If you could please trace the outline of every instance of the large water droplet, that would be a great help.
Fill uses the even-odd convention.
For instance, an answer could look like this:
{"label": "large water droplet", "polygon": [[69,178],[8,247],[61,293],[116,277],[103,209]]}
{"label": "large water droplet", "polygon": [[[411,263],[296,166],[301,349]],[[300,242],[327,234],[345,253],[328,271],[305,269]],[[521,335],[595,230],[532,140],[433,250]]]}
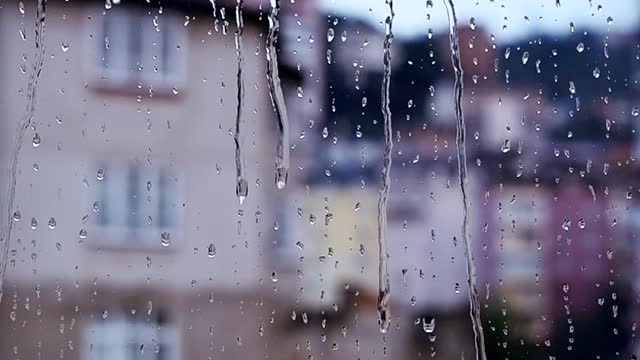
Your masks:
{"label": "large water droplet", "polygon": [[57,224],[56,221],[54,217],[50,217],[49,221],[48,222],[48,227],[53,230],[53,228],[54,230]]}
{"label": "large water droplet", "polygon": [[170,233],[166,232],[162,232],[160,238],[161,236],[161,244],[163,247],[167,247],[171,245],[171,240]]}
{"label": "large water droplet", "polygon": [[502,145],[501,148],[501,152],[506,154],[507,153],[510,151],[511,147],[510,140],[508,139],[506,139]]}
{"label": "large water droplet", "polygon": [[584,229],[586,227],[586,223],[584,219],[580,218],[578,222],[578,226],[580,229]]}
{"label": "large water droplet", "polygon": [[35,134],[32,140],[32,146],[37,148],[38,147],[40,146],[41,142],[41,138],[38,133],[35,133]]}
{"label": "large water droplet", "polygon": [[275,183],[278,189],[282,189],[285,187],[287,183],[288,173],[287,169],[282,167],[278,167],[276,170],[275,175]]}
{"label": "large water droplet", "polygon": [[104,180],[104,169],[100,169],[97,171],[96,178],[99,182],[100,181]]}
{"label": "large water droplet", "polygon": [[248,183],[246,179],[242,178],[238,178],[237,180],[236,187],[236,194],[239,200],[241,206],[243,204],[248,195]]}
{"label": "large water droplet", "polygon": [[427,317],[422,318],[422,326],[424,331],[429,334],[434,332],[435,328],[435,318],[430,316],[425,316]]}
{"label": "large water droplet", "polygon": [[471,30],[475,30],[476,28],[476,19],[473,17],[472,16],[469,20],[469,26]]}
{"label": "large water droplet", "polygon": [[327,42],[332,42],[334,40],[335,34],[334,30],[333,28],[329,28],[327,32]]}

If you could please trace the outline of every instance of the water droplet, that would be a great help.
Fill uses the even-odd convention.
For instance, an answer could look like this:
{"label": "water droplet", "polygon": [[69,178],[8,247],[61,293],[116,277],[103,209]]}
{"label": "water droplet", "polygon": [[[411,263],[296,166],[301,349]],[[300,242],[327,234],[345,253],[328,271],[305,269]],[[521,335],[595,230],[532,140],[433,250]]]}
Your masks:
{"label": "water droplet", "polygon": [[508,139],[506,139],[502,145],[501,148],[501,152],[506,154],[507,153],[509,152],[511,148],[510,147],[510,140]]}
{"label": "water droplet", "polygon": [[167,247],[171,245],[171,242],[170,233],[166,232],[162,232],[160,238],[161,236],[161,244],[163,247]]}
{"label": "water droplet", "polygon": [[282,167],[278,167],[276,170],[275,175],[275,182],[276,186],[278,189],[282,189],[286,186],[287,182],[288,174],[287,169]]}
{"label": "water droplet", "polygon": [[435,318],[430,316],[425,316],[427,317],[422,318],[422,326],[424,331],[429,334],[434,332],[435,328]]}
{"label": "water droplet", "polygon": [[585,47],[584,43],[582,42],[581,42],[577,44],[576,49],[579,53],[582,53],[584,51]]}
{"label": "water droplet", "polygon": [[100,169],[97,171],[96,178],[99,182],[100,181],[104,180],[104,169]]}
{"label": "water droplet", "polygon": [[569,218],[565,218],[561,226],[563,230],[568,231],[570,229],[571,223],[571,222]]}
{"label": "water droplet", "polygon": [[216,248],[212,242],[208,247],[208,251],[207,254],[209,258],[211,258],[215,257],[216,253]]}
{"label": "water droplet", "polygon": [[237,180],[236,187],[236,194],[239,200],[240,205],[242,205],[246,199],[248,195],[248,183],[246,179],[241,177],[240,176]]}
{"label": "water droplet", "polygon": [[271,277],[272,282],[274,283],[278,282],[278,277],[277,272],[273,271],[275,272],[272,272]]}
{"label": "water droplet", "polygon": [[609,17],[607,17],[606,21],[608,25],[612,25],[613,23],[613,19],[610,15]]}
{"label": "water droplet", "polygon": [[635,117],[638,117],[636,116],[640,115],[640,109],[636,106],[634,106],[631,111],[631,115]]}
{"label": "water droplet", "polygon": [[593,74],[594,78],[598,79],[600,76],[600,70],[597,66],[595,69],[594,67]]}
{"label": "water droplet", "polygon": [[63,41],[61,44],[61,50],[65,53],[69,50],[70,46],[69,44],[65,44]]}
{"label": "water droplet", "polygon": [[13,215],[13,221],[17,222],[21,219],[21,215],[19,211],[15,211]]}
{"label": "water droplet", "polygon": [[87,237],[87,230],[83,228],[79,231],[79,236],[82,240],[83,239]]}
{"label": "water droplet", "polygon": [[333,28],[329,28],[327,32],[327,42],[329,42],[329,43],[333,41],[335,36],[335,33]]}
{"label": "water droplet", "polygon": [[471,30],[475,30],[476,28],[476,19],[473,17],[472,16],[469,20],[469,23],[468,23]]}
{"label": "water droplet", "polygon": [[32,146],[36,148],[40,146],[41,142],[41,139],[38,133],[35,133],[35,134],[32,141]]}
{"label": "water droplet", "polygon": [[522,63],[526,65],[527,61],[528,63],[529,56],[529,52],[527,51],[525,51],[522,56]]}
{"label": "water droplet", "polygon": [[54,217],[50,217],[49,221],[48,222],[48,227],[53,230],[53,228],[54,230],[57,224],[56,221]]}
{"label": "water droplet", "polygon": [[35,230],[36,229],[38,224],[36,219],[32,217],[30,225],[32,230]]}

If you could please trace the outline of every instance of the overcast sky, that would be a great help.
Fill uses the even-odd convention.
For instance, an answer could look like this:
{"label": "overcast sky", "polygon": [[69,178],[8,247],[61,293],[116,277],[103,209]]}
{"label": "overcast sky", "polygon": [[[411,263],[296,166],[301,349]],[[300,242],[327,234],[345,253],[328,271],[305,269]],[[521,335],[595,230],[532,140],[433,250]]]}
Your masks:
{"label": "overcast sky", "polygon": [[[459,25],[468,26],[470,17],[474,17],[477,25],[483,26],[496,36],[497,41],[509,41],[529,34],[542,32],[559,36],[569,33],[571,21],[575,24],[576,29],[584,29],[595,31],[625,32],[635,28],[640,14],[639,0],[560,0],[560,7],[556,6],[555,0],[457,0],[455,2]],[[425,34],[430,26],[434,32],[446,31],[447,23],[446,11],[442,0],[433,0],[433,8],[428,10],[426,6],[426,0],[394,0],[395,20],[393,25],[395,34],[399,36],[408,36]],[[381,28],[386,14],[385,0],[320,0],[322,9],[337,15],[353,16],[365,19]],[[427,13],[431,13],[431,21],[427,20]],[[609,25],[607,20],[610,16],[613,22]],[[502,28],[506,25],[506,31]]]}

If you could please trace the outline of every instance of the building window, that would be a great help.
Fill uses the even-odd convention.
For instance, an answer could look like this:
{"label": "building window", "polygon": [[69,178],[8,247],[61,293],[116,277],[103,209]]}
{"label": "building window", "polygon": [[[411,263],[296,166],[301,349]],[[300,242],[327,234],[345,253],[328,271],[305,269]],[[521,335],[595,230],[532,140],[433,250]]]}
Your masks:
{"label": "building window", "polygon": [[98,232],[107,242],[116,243],[126,241],[128,245],[143,244],[159,237],[164,233],[170,233],[176,226],[178,210],[176,205],[178,180],[169,170],[162,168],[151,168],[132,163],[127,165],[107,164],[100,167],[97,171],[102,174],[102,179],[98,184],[97,219],[96,223]]}
{"label": "building window", "polygon": [[149,319],[145,311],[143,319],[136,314],[97,315],[89,321],[85,329],[85,334],[87,343],[85,360],[109,360],[113,359],[126,360],[168,360],[177,359],[177,333],[163,312]]}
{"label": "building window", "polygon": [[183,38],[184,28],[180,22],[179,17],[170,13],[155,14],[141,9],[118,6],[113,8],[99,16],[100,24],[98,42],[98,66],[102,80],[112,83],[142,83],[159,87],[174,87],[183,75],[181,55],[185,52],[182,48],[184,43]]}

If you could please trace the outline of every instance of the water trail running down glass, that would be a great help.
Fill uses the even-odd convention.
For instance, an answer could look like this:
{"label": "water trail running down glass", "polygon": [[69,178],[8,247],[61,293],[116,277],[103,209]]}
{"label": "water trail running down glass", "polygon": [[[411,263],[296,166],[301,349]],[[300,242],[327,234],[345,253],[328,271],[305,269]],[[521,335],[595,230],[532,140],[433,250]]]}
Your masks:
{"label": "water trail running down glass", "polygon": [[35,125],[33,119],[35,114],[37,85],[44,61],[45,50],[44,39],[46,6],[47,0],[38,0],[36,12],[35,35],[35,54],[32,71],[29,77],[29,81],[27,87],[27,102],[25,114],[19,125],[18,132],[10,152],[9,177],[6,202],[6,215],[4,227],[0,239],[1,246],[0,273],[0,303],[2,302],[3,292],[3,283],[6,270],[10,245],[10,238],[13,225],[13,210],[15,198],[15,190],[17,178],[17,169],[18,161],[23,140],[26,130],[30,127],[35,130]]}
{"label": "water trail running down glass", "polygon": [[379,251],[379,270],[378,275],[379,285],[379,289],[377,306],[378,310],[380,331],[385,334],[389,328],[391,320],[389,304],[391,292],[389,275],[388,270],[388,253],[386,241],[387,209],[387,202],[390,190],[390,174],[392,162],[393,139],[392,138],[392,115],[390,109],[390,94],[389,90],[390,86],[391,68],[391,45],[393,37],[392,28],[394,16],[393,4],[393,0],[385,0],[388,14],[385,23],[384,56],[383,62],[384,66],[382,85],[382,111],[384,119],[384,153],[382,173],[382,185],[379,192],[378,209],[378,221],[377,232]]}
{"label": "water trail running down glass", "polygon": [[278,71],[278,62],[276,48],[275,46],[278,40],[280,24],[279,23],[280,0],[270,0],[272,9],[269,16],[269,27],[266,50],[267,62],[267,77],[269,86],[269,90],[272,106],[275,112],[278,123],[279,138],[277,148],[275,165],[276,169],[275,176],[275,183],[278,189],[284,188],[287,184],[289,164],[289,123]]}
{"label": "water trail running down glass", "polygon": [[235,43],[237,58],[237,72],[236,76],[237,84],[237,106],[235,128],[234,136],[235,150],[236,178],[236,193],[241,206],[248,195],[248,183],[244,175],[244,158],[242,152],[242,147],[241,130],[244,101],[244,83],[242,75],[243,57],[242,35],[244,30],[243,13],[242,13],[244,0],[237,0],[235,17],[237,28],[235,35]]}
{"label": "water trail running down glass", "polygon": [[473,246],[469,231],[469,217],[470,207],[468,195],[468,186],[465,135],[465,123],[462,105],[463,97],[463,72],[460,55],[457,28],[457,20],[453,0],[443,0],[447,11],[449,26],[449,35],[452,64],[455,73],[454,94],[456,121],[456,140],[458,167],[463,206],[463,214],[462,235],[465,246],[465,253],[467,268],[467,280],[470,305],[470,315],[473,327],[476,355],[476,359],[486,360],[486,356],[483,330],[480,315],[480,309],[478,295],[476,270],[473,257]]}

